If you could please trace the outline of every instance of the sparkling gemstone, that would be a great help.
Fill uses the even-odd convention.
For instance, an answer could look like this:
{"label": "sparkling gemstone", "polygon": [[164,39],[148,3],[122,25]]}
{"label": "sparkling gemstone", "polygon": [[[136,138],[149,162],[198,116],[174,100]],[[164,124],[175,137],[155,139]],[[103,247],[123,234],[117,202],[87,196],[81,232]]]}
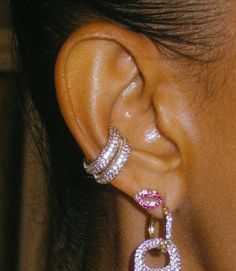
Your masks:
{"label": "sparkling gemstone", "polygon": [[152,190],[143,190],[134,196],[134,198],[143,208],[148,209],[152,209],[156,208],[162,204],[164,200],[162,196],[156,191]]}
{"label": "sparkling gemstone", "polygon": [[[161,238],[155,238],[144,241],[141,245],[140,245],[136,251],[135,256],[135,261],[134,265],[135,265],[134,271],[181,271],[181,269],[180,256],[177,248],[174,243],[170,240],[165,240]],[[169,262],[167,266],[163,267],[155,268],[151,268],[146,265],[145,260],[145,256],[147,252],[155,248],[159,249],[166,243],[167,243],[167,247],[165,251],[165,252],[169,254]]]}

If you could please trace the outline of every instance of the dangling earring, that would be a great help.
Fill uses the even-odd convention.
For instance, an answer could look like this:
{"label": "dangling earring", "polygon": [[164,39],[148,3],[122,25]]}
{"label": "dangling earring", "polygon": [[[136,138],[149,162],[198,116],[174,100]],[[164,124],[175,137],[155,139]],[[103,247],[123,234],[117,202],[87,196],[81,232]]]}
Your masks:
{"label": "dangling earring", "polygon": [[[155,218],[151,217],[148,230],[150,238],[142,243],[137,249],[135,253],[134,266],[135,264],[134,271],[181,271],[181,267],[180,258],[179,252],[175,244],[171,241],[172,231],[172,227],[173,219],[170,211],[167,207],[163,207],[163,211],[165,219],[166,226],[165,227],[165,239],[159,238],[154,237],[155,227],[154,219]],[[156,191],[148,190],[142,190],[139,194],[135,196],[135,200],[143,207],[146,209],[152,209],[159,205],[163,202],[163,198]],[[160,249],[162,253],[169,253],[169,264],[162,268],[151,268],[146,265],[145,260],[145,253],[155,248]],[[149,199],[152,198],[151,205],[153,207],[150,207],[150,203],[147,199]],[[142,194],[146,201],[143,202],[141,196]],[[153,203],[156,202],[156,205]],[[143,203],[146,202],[146,204]]]}
{"label": "dangling earring", "polygon": [[[149,228],[150,239],[143,242],[137,249],[135,253],[135,267],[134,271],[181,271],[180,258],[178,250],[174,243],[171,241],[172,229],[172,216],[170,211],[167,207],[163,207],[163,211],[166,222],[165,233],[165,239],[161,238],[154,238],[154,219],[151,217]],[[86,159],[84,161],[84,167],[87,173],[92,174],[97,182],[101,184],[108,184],[118,175],[124,166],[130,154],[131,148],[128,139],[122,137],[117,128],[111,127],[109,130],[109,138],[105,147],[99,156],[92,162],[91,162]],[[139,192],[134,198],[144,209],[153,209],[159,207],[164,201],[163,197],[156,191],[148,189],[146,189]],[[150,268],[145,263],[145,254],[150,250],[155,248],[160,249],[164,253],[168,253],[170,260],[168,265],[162,268]]]}
{"label": "dangling earring", "polygon": [[120,172],[124,166],[130,154],[130,146],[129,142],[127,138],[122,137],[118,129],[112,126],[109,130],[109,138],[107,144],[99,156],[94,160],[96,161],[91,162],[86,159],[84,161],[84,167],[87,173],[92,174],[97,182],[97,183],[102,184],[107,184],[111,182]]}

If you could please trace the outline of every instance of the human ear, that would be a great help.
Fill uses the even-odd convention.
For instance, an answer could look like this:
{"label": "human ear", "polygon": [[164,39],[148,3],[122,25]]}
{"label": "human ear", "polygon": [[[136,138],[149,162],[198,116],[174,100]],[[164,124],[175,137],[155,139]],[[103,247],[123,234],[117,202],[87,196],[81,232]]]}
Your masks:
{"label": "human ear", "polygon": [[[123,137],[129,138],[131,148],[131,154],[122,171],[111,183],[113,185],[130,196],[134,196],[138,192],[145,188],[156,190],[165,198],[166,205],[173,210],[177,208],[183,201],[185,193],[185,183],[181,169],[181,158],[180,151],[175,142],[175,131],[172,121],[165,121],[165,116],[171,108],[161,104],[161,96],[168,81],[165,62],[156,46],[145,36],[131,31],[111,23],[90,23],[73,32],[62,47],[57,59],[55,75],[58,102],[65,120],[70,130],[88,159],[93,161],[99,155],[106,144],[109,127],[113,126],[119,129]],[[159,216],[153,211],[149,211],[153,214]],[[159,102],[155,97],[160,97]]]}

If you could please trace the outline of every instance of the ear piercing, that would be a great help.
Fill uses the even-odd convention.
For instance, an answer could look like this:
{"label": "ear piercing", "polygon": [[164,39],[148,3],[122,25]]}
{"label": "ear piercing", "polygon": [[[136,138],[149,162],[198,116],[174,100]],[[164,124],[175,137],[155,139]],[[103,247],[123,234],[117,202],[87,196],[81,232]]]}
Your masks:
{"label": "ear piercing", "polygon": [[130,154],[130,145],[128,139],[122,137],[118,129],[112,126],[109,130],[109,138],[107,144],[99,156],[92,162],[90,162],[85,159],[83,164],[85,169],[87,173],[94,175],[95,180],[100,184],[107,184],[111,182],[120,172],[124,166]]}
{"label": "ear piercing", "polygon": [[[154,228],[155,224],[155,221],[153,217],[151,217],[148,229],[149,234],[150,238],[142,243],[137,249],[135,253],[135,266],[134,271],[181,271],[181,265],[179,252],[175,244],[171,241],[172,231],[172,225],[173,221],[172,216],[170,210],[166,207],[164,207],[163,210],[165,218],[166,223],[165,230],[165,239],[161,238],[154,238],[155,232]],[[169,262],[167,266],[160,268],[151,268],[146,265],[145,260],[145,254],[152,249],[159,249],[163,253],[168,253],[169,257]]]}
{"label": "ear piercing", "polygon": [[[181,265],[179,252],[177,247],[171,240],[173,219],[170,210],[164,206],[163,208],[163,212],[166,224],[165,227],[165,238],[159,238],[155,237],[155,221],[153,217],[151,217],[148,229],[150,239],[145,241],[136,249],[134,263],[134,271],[181,271]],[[105,147],[99,156],[92,162],[85,159],[83,164],[86,172],[94,176],[96,181],[101,184],[108,184],[118,175],[124,166],[130,154],[130,145],[128,139],[122,137],[117,128],[111,127],[109,130],[109,138]],[[164,199],[157,191],[149,189],[143,189],[134,196],[134,198],[139,205],[145,209],[152,209],[157,208],[164,203]],[[147,266],[145,262],[145,254],[152,249],[159,249],[161,252],[169,255],[169,261],[168,265],[162,268],[152,268]]]}
{"label": "ear piercing", "polygon": [[156,208],[162,204],[164,200],[164,198],[156,191],[148,189],[146,189],[141,191],[133,197],[144,209],[152,209]]}

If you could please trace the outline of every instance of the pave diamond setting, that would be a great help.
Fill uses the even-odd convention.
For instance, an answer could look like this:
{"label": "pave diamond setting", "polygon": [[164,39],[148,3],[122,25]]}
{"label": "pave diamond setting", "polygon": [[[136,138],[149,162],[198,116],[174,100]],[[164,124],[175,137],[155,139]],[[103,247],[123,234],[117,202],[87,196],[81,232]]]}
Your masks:
{"label": "pave diamond setting", "polygon": [[130,147],[129,143],[127,139],[122,139],[117,153],[114,159],[109,166],[105,171],[99,174],[95,175],[95,178],[98,183],[102,184],[106,184],[113,180],[117,176],[124,166],[130,154]]}
{"label": "pave diamond setting", "polygon": [[122,137],[118,129],[112,126],[109,131],[109,138],[107,143],[105,147],[101,153],[94,162],[90,162],[84,159],[84,167],[87,173],[94,175],[95,180],[100,184],[107,184],[113,180],[120,172],[124,166],[128,159],[131,150],[130,145],[128,139]]}
{"label": "pave diamond setting", "polygon": [[94,160],[96,161],[90,162],[85,160],[83,165],[87,173],[94,175],[106,169],[111,162],[114,158],[119,148],[119,146],[121,139],[120,133],[118,129],[112,126],[109,130],[109,138],[107,144],[99,156]]}
{"label": "pave diamond setting", "polygon": [[156,191],[154,190],[146,189],[141,191],[133,197],[144,209],[153,209],[159,207],[161,203],[162,204],[164,200],[162,196]]}
{"label": "pave diamond setting", "polygon": [[[165,239],[159,238],[152,238],[145,241],[138,247],[135,253],[135,257],[134,262],[135,264],[134,271],[181,271],[181,266],[180,255],[178,249],[175,244],[171,241],[172,229],[172,225],[173,221],[171,213],[168,208],[164,208],[166,222],[165,233]],[[169,257],[169,262],[167,266],[158,268],[151,268],[146,265],[145,260],[145,254],[152,249],[159,249],[164,253],[168,253]]]}
{"label": "pave diamond setting", "polygon": [[[177,247],[176,247],[174,243],[170,240],[166,242],[164,239],[160,238],[152,238],[154,239],[150,239],[143,242],[136,251],[135,258],[135,271],[180,271],[180,258]],[[160,249],[164,246],[166,246],[165,252],[169,254],[169,263],[167,266],[159,268],[151,268],[146,265],[145,260],[145,254],[149,251],[155,248]]]}

